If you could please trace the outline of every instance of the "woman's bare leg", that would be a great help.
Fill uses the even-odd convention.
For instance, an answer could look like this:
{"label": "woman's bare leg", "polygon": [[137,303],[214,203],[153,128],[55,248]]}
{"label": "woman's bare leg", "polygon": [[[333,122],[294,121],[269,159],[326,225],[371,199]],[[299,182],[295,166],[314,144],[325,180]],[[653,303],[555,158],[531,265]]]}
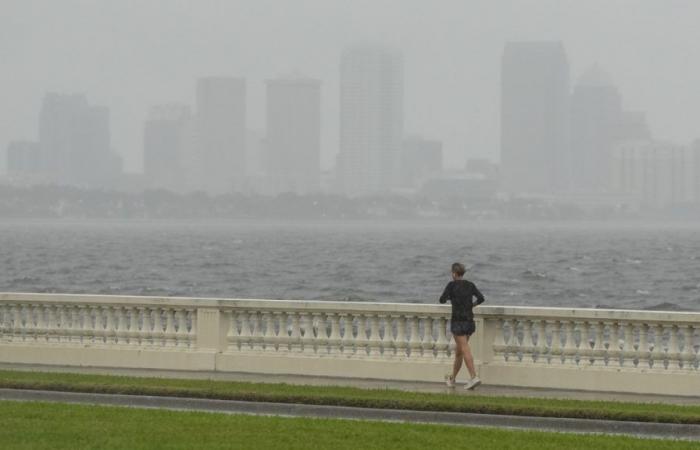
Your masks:
{"label": "woman's bare leg", "polygon": [[469,336],[459,336],[465,340],[464,341],[462,347],[462,351],[463,357],[471,378],[475,378],[477,374],[476,374],[473,357],[468,341],[469,341]]}
{"label": "woman's bare leg", "polygon": [[459,336],[453,335],[456,344],[455,353],[455,358],[453,366],[453,370],[452,379],[456,380],[457,375],[460,370],[462,366],[462,361],[465,360],[464,354],[463,350],[465,345],[467,345],[466,336]]}

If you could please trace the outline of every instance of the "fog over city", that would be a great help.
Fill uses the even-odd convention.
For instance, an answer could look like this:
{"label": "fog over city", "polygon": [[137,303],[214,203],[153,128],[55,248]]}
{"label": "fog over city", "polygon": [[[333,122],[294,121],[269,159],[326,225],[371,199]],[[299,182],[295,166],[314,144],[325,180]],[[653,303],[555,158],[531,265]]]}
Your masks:
{"label": "fog over city", "polygon": [[[690,1],[505,1],[501,2],[459,1],[237,1],[233,2],[113,1],[5,1],[0,20],[1,91],[0,145],[11,154],[1,159],[0,172],[9,184],[27,185],[48,183],[115,188],[167,189],[176,191],[241,192],[269,195],[318,192],[356,195],[397,192],[409,195],[464,191],[468,197],[500,194],[575,195],[566,201],[638,208],[641,203],[662,207],[698,201],[695,141],[700,135],[697,119],[700,67],[691,50],[698,36],[693,18],[700,12],[700,5]],[[647,184],[664,186],[676,178],[676,165],[683,173],[683,185],[651,193]],[[78,151],[65,127],[80,127],[86,147]],[[81,160],[69,168],[64,151]],[[30,162],[33,141],[38,161]],[[638,168],[648,160],[657,169]],[[72,124],[57,124],[69,114]]]}

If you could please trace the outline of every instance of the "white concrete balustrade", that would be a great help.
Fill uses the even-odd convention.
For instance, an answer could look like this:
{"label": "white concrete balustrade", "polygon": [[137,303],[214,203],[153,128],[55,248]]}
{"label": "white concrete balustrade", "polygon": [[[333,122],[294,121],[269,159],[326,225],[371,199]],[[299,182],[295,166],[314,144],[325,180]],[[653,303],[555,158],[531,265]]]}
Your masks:
{"label": "white concrete balustrade", "polygon": [[[10,363],[206,371],[233,371],[266,374],[285,374],[426,381],[439,381],[451,368],[453,346],[449,328],[450,306],[427,304],[246,300],[0,293],[0,362]],[[699,348],[700,344],[700,313],[684,313],[613,310],[481,306],[476,309],[477,331],[471,341],[479,373],[486,384],[700,396]]]}

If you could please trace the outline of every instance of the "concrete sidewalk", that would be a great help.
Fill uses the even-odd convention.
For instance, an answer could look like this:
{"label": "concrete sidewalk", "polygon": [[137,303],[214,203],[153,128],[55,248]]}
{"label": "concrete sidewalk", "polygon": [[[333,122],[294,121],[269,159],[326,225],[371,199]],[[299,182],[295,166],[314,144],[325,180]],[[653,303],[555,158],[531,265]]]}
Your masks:
{"label": "concrete sidewalk", "polygon": [[269,415],[292,417],[343,419],[432,424],[443,424],[459,426],[472,426],[592,434],[626,435],[635,437],[673,439],[700,441],[700,425],[689,425],[601,420],[535,417],[483,414],[399,410],[313,405],[202,399],[186,398],[105,394],[75,393],[29,390],[0,389],[0,401],[36,401],[147,408],[236,414]]}
{"label": "concrete sidewalk", "polygon": [[690,397],[586,391],[516,387],[488,385],[488,380],[474,391],[465,391],[459,383],[456,389],[447,388],[441,380],[432,383],[343,378],[300,376],[296,375],[267,375],[233,372],[204,372],[176,371],[82,367],[69,367],[42,365],[25,365],[0,363],[0,370],[10,370],[115,375],[146,377],[191,379],[205,379],[229,381],[275,383],[322,386],[342,386],[372,389],[394,389],[413,392],[440,393],[451,393],[455,395],[472,395],[502,397],[548,398],[580,400],[597,400],[648,403],[664,403],[684,405],[700,405],[700,396]]}

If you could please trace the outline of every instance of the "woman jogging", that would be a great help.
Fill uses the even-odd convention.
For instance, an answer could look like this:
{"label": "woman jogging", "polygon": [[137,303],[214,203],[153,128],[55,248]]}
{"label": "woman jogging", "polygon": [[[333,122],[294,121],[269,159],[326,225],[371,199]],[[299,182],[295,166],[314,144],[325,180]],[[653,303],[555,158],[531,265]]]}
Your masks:
{"label": "woman jogging", "polygon": [[[451,324],[450,328],[456,344],[455,357],[452,373],[445,376],[445,380],[448,387],[454,387],[457,375],[461,368],[464,360],[470,375],[470,379],[464,388],[470,390],[482,383],[477,376],[472,355],[469,344],[469,338],[475,331],[475,325],[472,308],[486,301],[473,282],[463,279],[466,270],[464,265],[460,263],[453,263],[451,269],[452,281],[449,282],[439,300],[440,303],[446,303],[449,299],[452,305]],[[477,302],[472,302],[475,297]]]}

